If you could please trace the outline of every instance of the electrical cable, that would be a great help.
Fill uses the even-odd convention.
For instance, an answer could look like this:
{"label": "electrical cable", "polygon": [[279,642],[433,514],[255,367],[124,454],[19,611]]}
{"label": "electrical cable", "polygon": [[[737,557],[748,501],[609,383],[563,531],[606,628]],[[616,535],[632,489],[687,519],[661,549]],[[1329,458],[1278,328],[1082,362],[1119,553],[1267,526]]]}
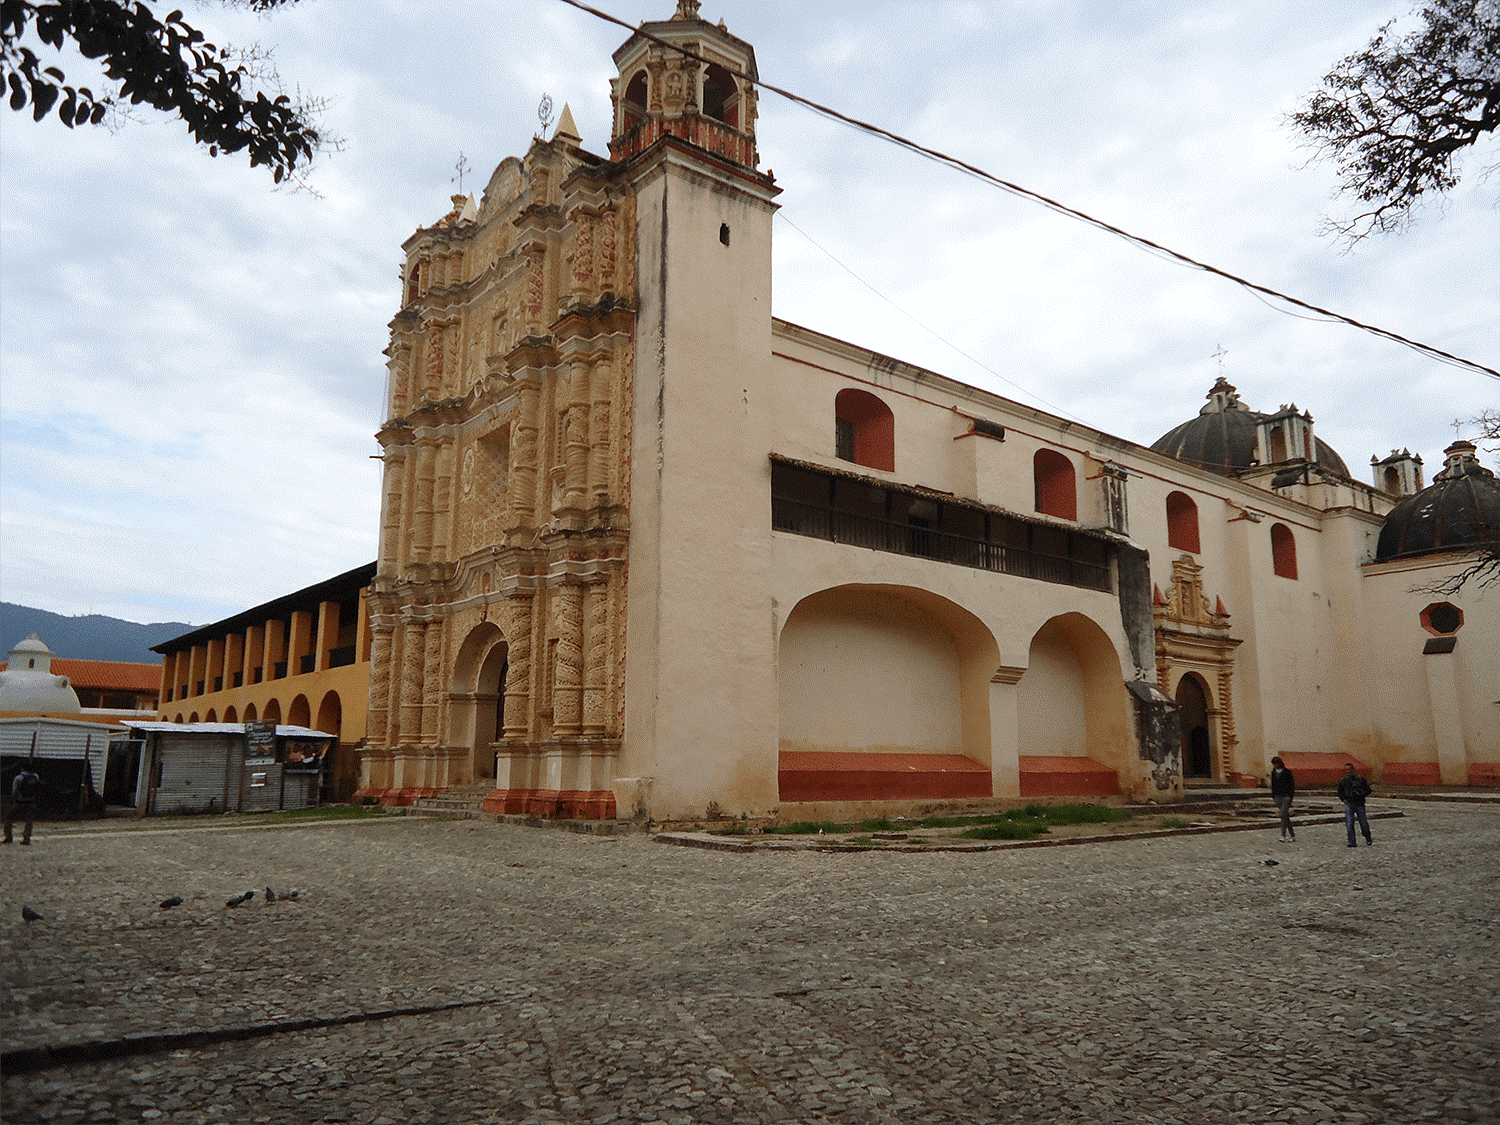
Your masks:
{"label": "electrical cable", "polygon": [[[1255,282],[1135,234],[950,155],[757,78],[727,67],[723,68],[735,78],[768,91],[822,115],[978,179],[990,185],[1102,230],[1154,255],[1162,256],[1180,265],[1220,277],[1261,298],[1267,298],[1377,336],[1444,363],[1500,379],[1500,371],[1391,331],[1316,305]],[[561,1],[699,63],[723,66],[681,45],[677,45],[578,0]],[[1268,306],[1290,316],[1302,315],[1272,303]]]}

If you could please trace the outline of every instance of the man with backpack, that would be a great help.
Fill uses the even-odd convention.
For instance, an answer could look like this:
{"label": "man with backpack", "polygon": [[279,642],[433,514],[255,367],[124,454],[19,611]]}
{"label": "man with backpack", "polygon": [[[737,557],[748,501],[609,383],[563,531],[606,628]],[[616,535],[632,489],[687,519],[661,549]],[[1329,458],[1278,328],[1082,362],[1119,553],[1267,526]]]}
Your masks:
{"label": "man with backpack", "polygon": [[30,845],[34,824],[36,807],[41,795],[42,787],[39,775],[33,771],[28,762],[14,777],[10,790],[8,806],[4,814],[3,824],[4,834],[3,843],[13,843],[13,824],[16,819],[23,818],[25,823],[22,845]]}
{"label": "man with backpack", "polygon": [[1366,798],[1373,792],[1367,779],[1357,773],[1353,763],[1346,763],[1345,773],[1337,785],[1337,796],[1344,805],[1348,847],[1357,847],[1355,836],[1355,822],[1357,818],[1367,846],[1373,843],[1365,811]]}

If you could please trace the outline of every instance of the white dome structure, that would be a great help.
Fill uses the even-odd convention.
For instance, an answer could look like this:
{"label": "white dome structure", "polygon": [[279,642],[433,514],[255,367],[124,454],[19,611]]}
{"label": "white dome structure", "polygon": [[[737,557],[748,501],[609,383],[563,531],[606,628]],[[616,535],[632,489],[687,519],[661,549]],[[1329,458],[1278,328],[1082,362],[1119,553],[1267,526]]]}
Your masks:
{"label": "white dome structure", "polygon": [[81,703],[68,678],[51,672],[51,662],[55,655],[34,633],[10,650],[7,669],[0,671],[0,712],[20,712],[50,714],[76,714],[81,712]]}

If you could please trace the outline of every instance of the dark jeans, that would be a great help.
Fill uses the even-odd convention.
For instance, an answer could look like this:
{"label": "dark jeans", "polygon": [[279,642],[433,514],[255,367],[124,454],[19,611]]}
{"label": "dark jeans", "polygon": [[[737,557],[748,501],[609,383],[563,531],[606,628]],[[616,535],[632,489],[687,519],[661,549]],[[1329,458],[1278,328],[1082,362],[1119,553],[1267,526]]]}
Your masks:
{"label": "dark jeans", "polygon": [[1363,803],[1357,804],[1346,802],[1344,807],[1348,846],[1356,845],[1355,830],[1356,816],[1366,842],[1371,841],[1371,835],[1367,820],[1365,807]]}
{"label": "dark jeans", "polygon": [[1295,839],[1295,832],[1290,817],[1290,808],[1293,798],[1289,796],[1276,796],[1274,799],[1280,815],[1281,825],[1283,835]]}
{"label": "dark jeans", "polygon": [[36,806],[34,802],[10,804],[3,817],[4,842],[11,842],[14,820],[23,819],[25,823],[23,842],[29,842],[33,833]]}

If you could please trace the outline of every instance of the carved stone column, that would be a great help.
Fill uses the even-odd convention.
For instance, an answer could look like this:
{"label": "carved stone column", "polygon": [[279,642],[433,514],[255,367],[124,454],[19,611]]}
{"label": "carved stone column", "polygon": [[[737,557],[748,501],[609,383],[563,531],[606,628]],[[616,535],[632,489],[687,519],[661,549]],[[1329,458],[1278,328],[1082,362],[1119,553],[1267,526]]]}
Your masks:
{"label": "carved stone column", "polygon": [[610,650],[609,623],[609,587],[607,582],[595,582],[586,587],[585,600],[587,623],[584,668],[583,708],[581,731],[585,737],[602,736],[608,732],[608,667]]}
{"label": "carved stone column", "polygon": [[378,623],[373,628],[371,642],[371,678],[367,724],[367,746],[373,748],[384,748],[388,743],[388,697],[391,672],[391,628],[388,624]]}
{"label": "carved stone column", "polygon": [[585,505],[590,436],[589,417],[589,406],[591,391],[591,365],[584,360],[573,363],[567,408],[567,430],[564,449],[565,484],[563,506],[569,509],[582,509]]}
{"label": "carved stone column", "polygon": [[520,384],[518,415],[515,425],[510,478],[510,498],[511,522],[516,525],[531,525],[534,520],[534,505],[538,456],[538,417],[540,389],[535,375],[528,373]]}
{"label": "carved stone column", "polygon": [[454,453],[452,439],[446,437],[436,449],[434,467],[433,517],[429,557],[435,561],[454,557],[453,545],[450,539],[450,519],[454,462]]}
{"label": "carved stone column", "polygon": [[583,634],[583,586],[569,582],[557,590],[557,644],[553,686],[554,734],[561,736],[575,735],[580,732]]}
{"label": "carved stone column", "polygon": [[525,595],[514,598],[515,611],[512,628],[507,632],[508,650],[508,666],[505,684],[505,703],[503,737],[508,740],[524,740],[530,731],[530,690],[534,597]]}
{"label": "carved stone column", "polygon": [[1220,669],[1218,675],[1218,702],[1221,710],[1220,723],[1220,741],[1221,777],[1228,778],[1233,771],[1234,753],[1237,746],[1237,737],[1235,728],[1232,689],[1233,678],[1232,667],[1225,666]]}
{"label": "carved stone column", "polygon": [[425,744],[435,744],[438,740],[441,713],[442,660],[442,642],[443,630],[440,622],[428,622],[424,631],[423,680],[421,696],[421,741]]}
{"label": "carved stone column", "polygon": [[425,625],[417,621],[408,621],[404,627],[399,682],[399,730],[393,744],[418,741],[421,729],[422,693],[425,654]]}
{"label": "carved stone column", "polygon": [[412,556],[413,562],[424,562],[428,560],[432,541],[435,450],[431,442],[424,442],[417,447],[415,489],[413,499]]}
{"label": "carved stone column", "polygon": [[587,488],[590,504],[601,507],[608,505],[610,496],[611,404],[613,366],[616,361],[614,354],[593,366],[591,378],[588,445],[589,457]]}

